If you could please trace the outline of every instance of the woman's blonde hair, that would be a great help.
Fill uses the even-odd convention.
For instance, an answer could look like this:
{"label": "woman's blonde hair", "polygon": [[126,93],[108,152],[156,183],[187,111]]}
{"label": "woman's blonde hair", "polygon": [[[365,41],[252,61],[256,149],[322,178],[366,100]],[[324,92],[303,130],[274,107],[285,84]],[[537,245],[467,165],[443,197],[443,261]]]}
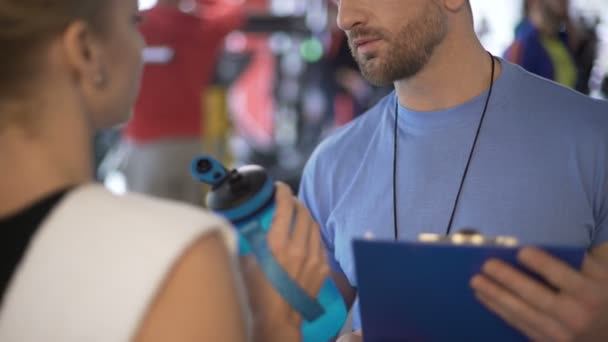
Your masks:
{"label": "woman's blonde hair", "polygon": [[[112,0],[0,0],[0,103],[24,95],[28,84],[40,71],[41,62],[39,58],[44,55],[39,52],[51,39],[64,31],[74,21],[81,20],[89,25],[92,30],[101,33],[107,24],[107,8]],[[2,116],[0,112],[0,120]]]}

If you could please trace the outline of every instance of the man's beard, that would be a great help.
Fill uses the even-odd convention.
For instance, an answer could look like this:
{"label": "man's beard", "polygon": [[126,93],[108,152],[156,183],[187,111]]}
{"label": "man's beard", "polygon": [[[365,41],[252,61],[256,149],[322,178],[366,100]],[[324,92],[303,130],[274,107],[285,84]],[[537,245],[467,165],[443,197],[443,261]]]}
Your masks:
{"label": "man's beard", "polygon": [[[386,86],[398,80],[411,78],[420,72],[428,63],[435,49],[443,40],[447,33],[447,19],[445,15],[434,1],[429,1],[427,8],[422,11],[423,15],[401,28],[395,36],[391,37],[386,33],[364,29],[353,29],[349,36],[349,44],[353,55],[364,77],[371,83],[378,86]],[[359,37],[371,37],[381,39],[387,46],[379,53],[372,55],[358,55],[352,41]]]}

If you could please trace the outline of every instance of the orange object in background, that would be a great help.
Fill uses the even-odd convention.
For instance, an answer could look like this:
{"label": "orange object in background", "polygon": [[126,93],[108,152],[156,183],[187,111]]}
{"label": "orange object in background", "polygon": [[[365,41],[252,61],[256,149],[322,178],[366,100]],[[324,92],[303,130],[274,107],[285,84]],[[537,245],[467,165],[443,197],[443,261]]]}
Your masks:
{"label": "orange object in background", "polygon": [[[247,142],[257,147],[270,147],[274,142],[275,85],[276,59],[270,48],[268,41],[268,34],[238,32],[229,36],[227,40],[227,50],[232,53],[247,54],[251,55],[251,61],[245,70],[229,88],[228,93],[229,110],[237,135],[244,138]],[[267,14],[269,5],[267,0],[199,0],[201,4],[201,16],[222,16],[235,6],[244,7],[249,14]]]}
{"label": "orange object in background", "polygon": [[228,97],[234,126],[238,134],[254,146],[264,148],[270,147],[274,142],[274,123],[275,103],[274,99],[276,59],[269,46],[267,35],[257,34],[245,35],[246,42],[243,52],[251,54],[253,58],[245,71],[230,88]]}

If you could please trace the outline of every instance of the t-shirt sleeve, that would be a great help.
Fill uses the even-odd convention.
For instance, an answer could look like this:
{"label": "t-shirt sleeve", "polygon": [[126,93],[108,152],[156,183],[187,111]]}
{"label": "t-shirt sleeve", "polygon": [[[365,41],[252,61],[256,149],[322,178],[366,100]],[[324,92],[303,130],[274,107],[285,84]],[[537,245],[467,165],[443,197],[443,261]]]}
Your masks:
{"label": "t-shirt sleeve", "polygon": [[328,177],[319,177],[320,173],[316,166],[317,162],[317,158],[313,155],[307,164],[304,170],[301,182],[298,196],[308,209],[315,220],[320,225],[322,241],[327,254],[329,265],[334,272],[344,273],[335,256],[335,247],[334,243],[335,233],[333,229],[328,226],[327,221],[329,215],[330,201],[328,187],[324,182]]}

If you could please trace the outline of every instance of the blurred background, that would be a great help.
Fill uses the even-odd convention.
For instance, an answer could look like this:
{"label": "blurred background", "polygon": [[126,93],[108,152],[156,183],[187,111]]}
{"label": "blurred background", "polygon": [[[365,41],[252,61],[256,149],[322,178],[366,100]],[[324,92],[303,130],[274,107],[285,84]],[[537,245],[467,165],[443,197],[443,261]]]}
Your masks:
{"label": "blurred background", "polygon": [[[145,66],[141,94],[130,122],[121,127],[98,133],[96,145],[96,160],[99,180],[117,193],[132,190],[201,204],[204,190],[199,185],[178,180],[189,177],[187,161],[199,153],[210,153],[232,167],[251,163],[265,166],[275,179],[285,181],[296,190],[304,164],[318,143],[334,130],[356,118],[392,89],[374,88],[362,79],[351,56],[344,35],[335,26],[336,8],[326,0],[197,0],[173,1],[139,0],[145,16],[141,29],[149,45],[144,52]],[[552,66],[555,76],[572,75],[572,69],[578,76],[572,87],[592,97],[608,97],[608,0],[571,0],[567,21],[563,22],[562,48],[548,45],[544,63],[556,63]],[[525,0],[471,0],[474,11],[476,30],[482,42],[491,53],[516,61],[524,59],[519,52],[526,41],[519,39],[525,23]],[[167,193],[159,188],[196,187],[194,197],[180,193]],[[568,64],[554,57],[567,50]],[[560,72],[560,68],[568,68],[570,73]]]}

